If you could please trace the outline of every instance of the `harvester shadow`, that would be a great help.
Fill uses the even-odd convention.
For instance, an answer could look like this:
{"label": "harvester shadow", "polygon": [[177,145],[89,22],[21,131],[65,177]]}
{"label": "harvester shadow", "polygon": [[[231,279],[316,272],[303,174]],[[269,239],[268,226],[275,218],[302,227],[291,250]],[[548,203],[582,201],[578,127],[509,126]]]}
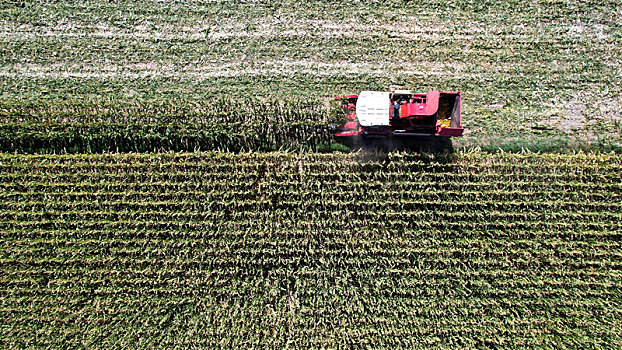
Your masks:
{"label": "harvester shadow", "polygon": [[450,138],[430,136],[432,137],[406,138],[399,137],[387,138],[376,138],[360,139],[356,142],[350,142],[345,145],[352,149],[360,151],[360,155],[362,159],[371,160],[381,160],[388,159],[391,152],[406,152],[414,155],[418,155],[420,159],[426,162],[449,163],[453,162],[456,156],[454,147]]}

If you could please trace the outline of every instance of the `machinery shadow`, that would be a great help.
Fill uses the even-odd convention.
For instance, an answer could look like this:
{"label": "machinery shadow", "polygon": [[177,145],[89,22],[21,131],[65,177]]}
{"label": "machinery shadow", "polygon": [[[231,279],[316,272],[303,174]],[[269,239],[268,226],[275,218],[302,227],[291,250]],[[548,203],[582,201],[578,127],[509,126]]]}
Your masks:
{"label": "machinery shadow", "polygon": [[359,151],[360,160],[369,160],[384,161],[390,159],[389,154],[396,151],[405,152],[415,155],[425,162],[434,162],[446,164],[455,161],[456,154],[451,139],[447,137],[437,137],[432,136],[428,137],[409,138],[401,137],[362,138],[340,143],[355,151]]}
{"label": "machinery shadow", "polygon": [[429,136],[416,138],[408,137],[369,137],[353,138],[349,140],[344,140],[339,142],[353,149],[363,149],[388,151],[401,150],[417,152],[423,152],[435,154],[444,153],[453,153],[454,151],[452,140],[448,137],[442,137]]}

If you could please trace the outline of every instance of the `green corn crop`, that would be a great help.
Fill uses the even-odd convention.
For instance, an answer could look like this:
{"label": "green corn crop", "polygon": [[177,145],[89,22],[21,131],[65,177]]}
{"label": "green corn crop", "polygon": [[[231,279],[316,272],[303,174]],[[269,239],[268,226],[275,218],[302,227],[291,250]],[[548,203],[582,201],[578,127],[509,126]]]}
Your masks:
{"label": "green corn crop", "polygon": [[354,346],[403,348],[424,347],[619,347],[622,312],[620,234],[622,230],[622,157],[611,154],[585,154],[565,155],[458,153],[450,160],[408,153],[252,153],[201,152],[189,153],[119,154],[44,156],[0,155],[0,210],[2,319],[1,340],[6,347],[64,347],[78,344],[90,347],[278,347],[312,348]]}

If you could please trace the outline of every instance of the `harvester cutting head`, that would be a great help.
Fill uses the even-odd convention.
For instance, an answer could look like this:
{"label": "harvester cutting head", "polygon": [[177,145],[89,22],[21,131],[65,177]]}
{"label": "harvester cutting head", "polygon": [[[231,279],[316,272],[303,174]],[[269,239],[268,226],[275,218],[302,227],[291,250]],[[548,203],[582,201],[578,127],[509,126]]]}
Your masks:
{"label": "harvester cutting head", "polygon": [[397,90],[393,92],[364,91],[357,95],[351,95],[334,98],[341,102],[341,106],[346,116],[347,121],[336,128],[335,137],[343,139],[354,139],[400,137],[439,137],[462,136],[463,130],[461,123],[461,92],[430,91],[424,94],[420,93],[413,93],[407,90]]}

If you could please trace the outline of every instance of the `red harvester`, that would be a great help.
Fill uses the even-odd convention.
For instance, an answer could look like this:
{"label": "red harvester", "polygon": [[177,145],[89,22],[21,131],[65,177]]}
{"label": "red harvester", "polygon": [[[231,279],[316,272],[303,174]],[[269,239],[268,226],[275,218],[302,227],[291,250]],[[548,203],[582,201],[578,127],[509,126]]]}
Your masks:
{"label": "red harvester", "polygon": [[412,93],[407,90],[397,90],[392,93],[373,91],[364,91],[357,95],[351,95],[334,98],[342,102],[341,107],[346,114],[347,122],[337,127],[335,135],[338,139],[349,140],[372,138],[403,137],[425,137],[434,136],[439,137],[462,136],[463,130],[461,123],[461,92],[430,91],[425,94],[419,93]]}

